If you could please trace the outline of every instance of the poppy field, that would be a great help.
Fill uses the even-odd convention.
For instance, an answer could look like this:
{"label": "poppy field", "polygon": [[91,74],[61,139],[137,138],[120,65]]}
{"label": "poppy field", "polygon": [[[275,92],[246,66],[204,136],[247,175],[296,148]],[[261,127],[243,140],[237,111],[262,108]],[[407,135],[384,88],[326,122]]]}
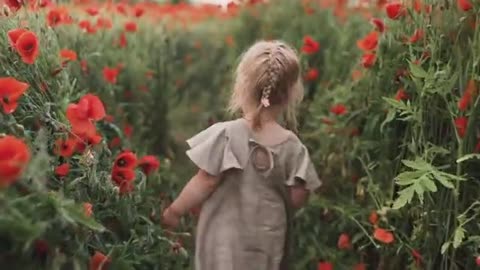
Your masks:
{"label": "poppy field", "polygon": [[190,269],[193,251],[194,225],[199,209],[194,209],[175,233],[160,227],[160,214],[194,172],[194,166],[185,158],[186,139],[215,122],[230,119],[225,111],[232,84],[233,70],[241,53],[258,39],[282,39],[297,49],[302,62],[306,98],[299,108],[299,135],[308,147],[324,185],[295,216],[294,269],[406,270],[413,269],[467,270],[480,268],[480,127],[479,123],[480,41],[479,21],[480,3],[473,0],[452,0],[360,1],[354,5],[343,0],[310,0],[244,1],[224,7],[178,3],[77,1],[57,3],[47,0],[28,1],[4,0],[0,16],[0,264],[3,269]]}

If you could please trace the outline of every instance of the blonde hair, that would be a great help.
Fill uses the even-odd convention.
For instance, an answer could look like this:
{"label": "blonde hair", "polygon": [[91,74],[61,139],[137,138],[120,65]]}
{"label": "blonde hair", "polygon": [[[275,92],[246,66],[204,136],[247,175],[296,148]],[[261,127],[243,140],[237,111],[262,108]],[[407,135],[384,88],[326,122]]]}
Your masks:
{"label": "blonde hair", "polygon": [[303,87],[300,75],[301,73],[299,60],[295,50],[282,41],[259,41],[252,46],[243,54],[236,70],[236,76],[229,107],[231,113],[254,111],[253,126],[256,130],[261,127],[261,114],[267,110],[274,109],[280,109],[284,114],[285,119],[288,128],[296,130],[296,108],[303,98]]}

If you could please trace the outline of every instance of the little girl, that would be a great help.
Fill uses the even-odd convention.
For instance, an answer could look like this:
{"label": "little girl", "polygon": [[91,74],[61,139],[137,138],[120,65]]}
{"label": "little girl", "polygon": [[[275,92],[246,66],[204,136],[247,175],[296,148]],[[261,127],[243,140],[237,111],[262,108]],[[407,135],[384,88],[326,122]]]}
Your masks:
{"label": "little girl", "polygon": [[280,41],[260,41],[245,52],[236,72],[236,79],[230,106],[232,112],[241,112],[243,117],[237,120],[215,124],[187,141],[191,149],[186,153],[199,169],[197,173],[184,188],[178,198],[163,212],[163,222],[166,226],[176,227],[179,223],[180,218],[192,208],[202,205],[197,228],[195,263],[195,270],[287,270],[293,210],[302,207],[306,201],[309,193],[321,185],[306,148],[294,133],[282,127],[279,123],[283,115],[287,123],[295,125],[295,115],[294,110],[303,97],[303,89],[301,84],[299,59],[292,48]]}

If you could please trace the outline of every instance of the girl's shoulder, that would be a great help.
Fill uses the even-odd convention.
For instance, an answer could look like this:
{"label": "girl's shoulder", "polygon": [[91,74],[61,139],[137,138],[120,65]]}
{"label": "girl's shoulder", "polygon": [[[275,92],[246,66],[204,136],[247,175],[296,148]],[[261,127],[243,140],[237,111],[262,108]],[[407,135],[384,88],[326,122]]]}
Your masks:
{"label": "girl's shoulder", "polygon": [[[201,131],[188,140],[187,141],[190,147],[194,146],[205,141],[210,140],[220,141],[225,140],[232,144],[239,145],[239,147],[244,147],[243,143],[247,143],[252,142],[262,144],[255,135],[246,122],[241,118],[233,120],[218,122]],[[284,129],[285,134],[284,139],[278,141],[278,142],[271,145],[264,145],[270,148],[274,148],[278,150],[283,149],[290,153],[304,150],[305,146],[300,139],[294,132]]]}
{"label": "girl's shoulder", "polygon": [[197,143],[212,137],[230,137],[237,121],[238,120],[233,120],[229,121],[217,122],[199,132],[191,138],[187,140],[187,143],[191,146],[197,144]]}

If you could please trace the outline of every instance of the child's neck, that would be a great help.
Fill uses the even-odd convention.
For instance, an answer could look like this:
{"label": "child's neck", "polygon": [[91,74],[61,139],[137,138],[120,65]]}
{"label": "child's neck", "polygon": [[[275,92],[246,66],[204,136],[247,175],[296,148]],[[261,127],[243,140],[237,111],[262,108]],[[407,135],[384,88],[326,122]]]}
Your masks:
{"label": "child's neck", "polygon": [[[280,117],[276,114],[267,112],[265,112],[260,115],[260,121],[262,124],[277,123],[277,124],[279,123],[278,118]],[[252,122],[254,118],[254,113],[244,113],[243,118],[247,120],[248,122]]]}

